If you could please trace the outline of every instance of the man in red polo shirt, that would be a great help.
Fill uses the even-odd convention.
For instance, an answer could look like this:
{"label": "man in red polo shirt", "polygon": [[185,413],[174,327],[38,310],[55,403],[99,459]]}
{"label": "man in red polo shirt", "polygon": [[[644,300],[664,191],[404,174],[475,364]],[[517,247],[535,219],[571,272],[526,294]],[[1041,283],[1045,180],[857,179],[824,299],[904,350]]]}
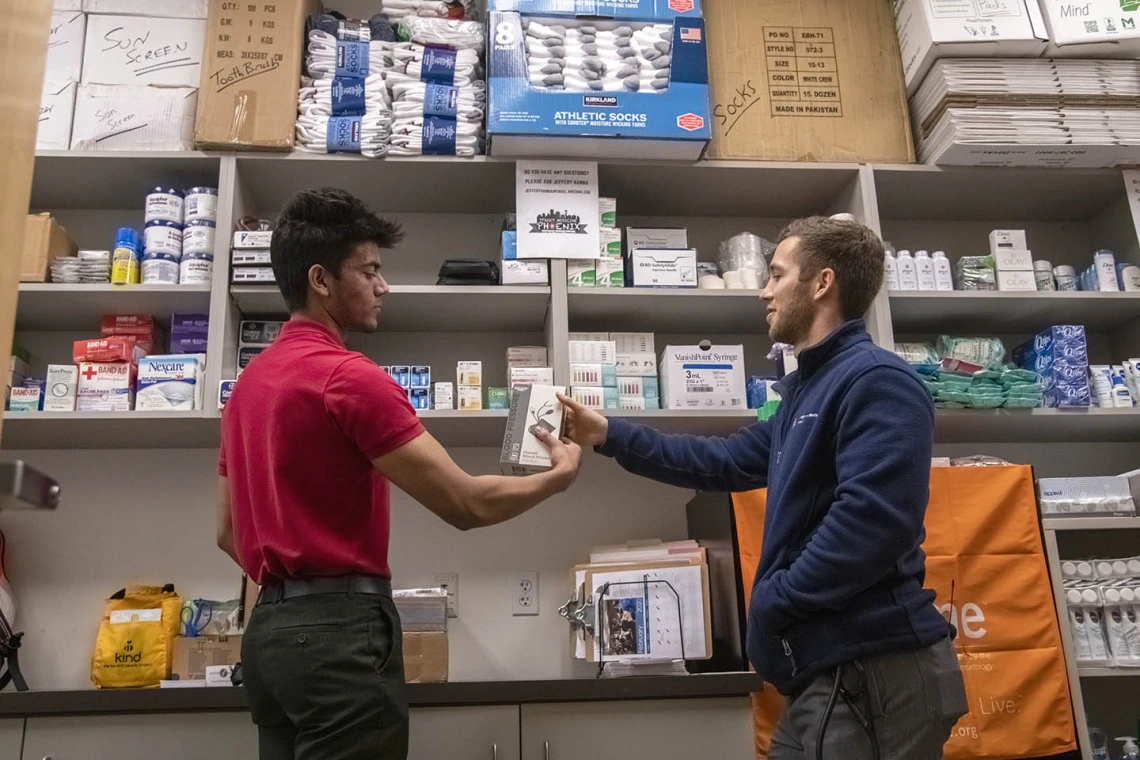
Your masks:
{"label": "man in red polo shirt", "polygon": [[242,642],[243,671],[263,760],[405,760],[409,746],[400,621],[391,596],[389,563],[389,480],[451,525],[463,530],[510,520],[572,485],[580,464],[580,447],[536,431],[551,451],[552,470],[525,478],[467,475],[421,425],[402,388],[368,358],[345,347],[347,333],[377,331],[386,284],[381,272],[381,253],[403,237],[397,224],[377,218],[361,201],[342,191],[324,188],[298,193],[284,208],[273,231],[271,258],[275,277],[292,317],[275,342],[246,367],[223,414],[219,464],[218,543],[263,589]]}

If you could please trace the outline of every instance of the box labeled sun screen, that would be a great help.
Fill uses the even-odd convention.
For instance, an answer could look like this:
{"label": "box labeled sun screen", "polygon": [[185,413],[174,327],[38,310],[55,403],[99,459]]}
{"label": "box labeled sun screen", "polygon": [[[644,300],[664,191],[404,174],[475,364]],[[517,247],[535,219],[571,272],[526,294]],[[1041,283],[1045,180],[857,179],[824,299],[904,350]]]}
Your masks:
{"label": "box labeled sun screen", "polygon": [[551,469],[550,450],[534,435],[537,430],[544,430],[556,438],[562,435],[563,407],[556,394],[566,392],[563,386],[531,385],[522,387],[512,393],[510,408],[503,443],[500,463],[504,475],[526,475]]}

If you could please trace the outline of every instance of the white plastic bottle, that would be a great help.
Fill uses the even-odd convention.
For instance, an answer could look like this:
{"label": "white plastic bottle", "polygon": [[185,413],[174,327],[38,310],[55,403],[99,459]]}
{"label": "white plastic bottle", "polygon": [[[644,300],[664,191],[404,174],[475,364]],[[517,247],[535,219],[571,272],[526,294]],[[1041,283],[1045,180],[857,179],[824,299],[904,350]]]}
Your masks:
{"label": "white plastic bottle", "polygon": [[916,267],[916,263],[909,250],[904,249],[897,252],[896,263],[900,290],[907,291],[919,290]]}
{"label": "white plastic bottle", "polygon": [[951,267],[944,251],[939,250],[932,254],[932,260],[934,271],[936,291],[953,291],[953,280]]}
{"label": "white plastic bottle", "polygon": [[1121,408],[1126,407],[1130,408],[1134,405],[1130,392],[1124,382],[1123,374],[1118,375],[1114,372],[1112,376],[1111,394],[1114,407]]}
{"label": "white plastic bottle", "polygon": [[935,278],[933,261],[926,250],[919,250],[915,252],[915,259],[916,271],[918,282],[918,289],[921,291],[932,291],[936,290]]}
{"label": "white plastic bottle", "polygon": [[887,249],[885,253],[884,268],[884,278],[889,291],[898,291],[900,287],[896,260],[891,250]]}
{"label": "white plastic bottle", "polygon": [[1116,737],[1117,741],[1123,742],[1123,753],[1120,760],[1140,760],[1140,747],[1138,747],[1136,737]]}

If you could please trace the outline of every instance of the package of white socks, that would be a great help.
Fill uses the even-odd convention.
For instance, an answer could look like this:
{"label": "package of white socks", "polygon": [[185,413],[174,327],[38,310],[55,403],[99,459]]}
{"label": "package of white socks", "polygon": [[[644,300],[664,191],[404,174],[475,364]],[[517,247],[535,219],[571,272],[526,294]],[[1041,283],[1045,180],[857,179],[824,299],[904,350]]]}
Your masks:
{"label": "package of white socks", "polygon": [[622,23],[561,19],[539,20],[531,19],[525,24],[527,57],[531,85],[536,88],[593,91],[661,92],[668,89],[670,77],[672,24]]}

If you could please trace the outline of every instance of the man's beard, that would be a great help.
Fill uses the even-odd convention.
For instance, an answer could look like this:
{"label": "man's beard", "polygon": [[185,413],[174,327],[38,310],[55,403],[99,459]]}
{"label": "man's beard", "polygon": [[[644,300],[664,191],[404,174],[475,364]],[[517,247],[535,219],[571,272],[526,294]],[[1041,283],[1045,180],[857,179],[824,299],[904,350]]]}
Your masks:
{"label": "man's beard", "polygon": [[797,344],[809,333],[814,319],[815,309],[810,296],[810,283],[797,283],[794,295],[787,304],[779,309],[777,321],[770,330],[769,335],[772,341],[793,345]]}

